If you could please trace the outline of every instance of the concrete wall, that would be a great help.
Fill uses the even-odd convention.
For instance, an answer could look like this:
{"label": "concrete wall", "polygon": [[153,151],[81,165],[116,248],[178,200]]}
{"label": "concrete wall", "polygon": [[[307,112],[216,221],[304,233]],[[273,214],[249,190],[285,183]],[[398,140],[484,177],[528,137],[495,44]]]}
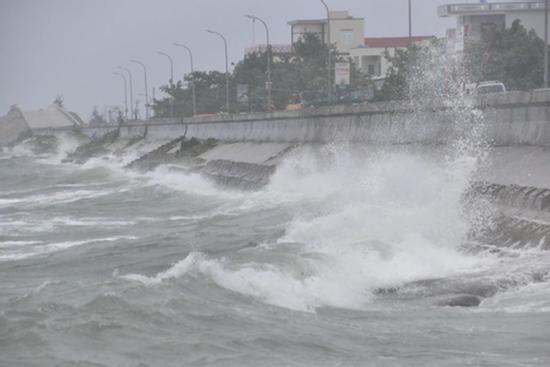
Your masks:
{"label": "concrete wall", "polygon": [[[242,141],[300,143],[324,143],[336,140],[380,144],[408,144],[412,143],[433,144],[440,144],[456,138],[464,128],[456,126],[452,115],[446,110],[438,106],[431,106],[418,111],[404,103],[383,103],[290,111],[284,111],[226,116],[214,116],[177,121],[161,120],[145,124],[141,123],[120,127],[120,137],[127,138],[146,136],[155,139],[170,139],[185,135],[189,138],[194,137],[204,139],[213,138],[229,142]],[[519,144],[538,145],[550,145],[550,89],[530,92],[516,92],[487,96],[478,100],[477,107],[483,111],[485,118],[486,137],[494,146]],[[101,136],[117,127],[90,127],[81,129],[83,133],[92,137]]]}

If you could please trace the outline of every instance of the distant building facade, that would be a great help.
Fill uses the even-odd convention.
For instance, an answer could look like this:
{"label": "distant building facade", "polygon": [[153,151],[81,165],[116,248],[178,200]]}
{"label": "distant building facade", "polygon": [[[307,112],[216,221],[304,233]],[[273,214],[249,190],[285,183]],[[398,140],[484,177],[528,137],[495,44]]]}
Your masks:
{"label": "distant building facade", "polygon": [[374,78],[385,76],[387,71],[391,64],[385,56],[386,50],[392,57],[395,53],[396,49],[405,48],[411,43],[419,45],[427,45],[436,38],[433,36],[416,36],[409,39],[409,37],[388,37],[364,38],[364,45],[354,48],[350,50],[350,55],[356,66],[361,72]]}
{"label": "distant building facade", "polygon": [[474,3],[458,3],[440,6],[438,10],[439,17],[456,17],[456,27],[447,32],[447,37],[449,41],[449,47],[457,51],[463,51],[468,42],[480,40],[483,34],[486,29],[502,29],[509,28],[515,20],[520,20],[522,25],[529,30],[533,29],[540,38],[544,38],[545,0],[538,0],[536,1],[498,2],[490,3],[486,2]]}
{"label": "distant building facade", "polygon": [[310,33],[316,34],[324,43],[328,43],[329,39],[329,35],[328,31],[330,27],[330,42],[335,45],[338,52],[344,55],[348,55],[351,49],[359,45],[363,44],[364,34],[364,18],[357,18],[350,15],[348,11],[330,11],[330,24],[328,19],[293,20],[288,23],[291,29],[291,41],[292,45],[302,39],[305,34]]}

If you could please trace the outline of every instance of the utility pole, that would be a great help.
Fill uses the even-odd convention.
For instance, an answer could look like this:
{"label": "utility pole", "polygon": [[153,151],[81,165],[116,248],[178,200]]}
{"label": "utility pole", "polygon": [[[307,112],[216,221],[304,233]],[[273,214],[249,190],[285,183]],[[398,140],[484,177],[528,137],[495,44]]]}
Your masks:
{"label": "utility pole", "polygon": [[118,69],[125,71],[128,75],[129,79],[130,102],[131,109],[130,114],[130,118],[135,120],[135,115],[133,99],[133,81],[132,74],[130,70],[124,67],[118,65]]}
{"label": "utility pole", "polygon": [[327,47],[328,51],[327,60],[327,96],[328,98],[327,103],[330,104],[332,91],[332,71],[331,48],[332,45],[331,40],[330,9],[324,0],[320,0],[324,6],[327,14]]}
{"label": "utility pole", "polygon": [[272,51],[270,41],[270,33],[269,28],[266,22],[260,18],[256,16],[252,15],[246,15],[244,16],[254,21],[257,20],[262,23],[265,28],[266,34],[267,46],[266,52],[267,62],[267,80],[266,84],[267,98],[267,110],[270,111],[273,109],[272,86],[272,73],[271,69],[272,59]]}
{"label": "utility pole", "polygon": [[230,113],[230,103],[229,82],[229,71],[228,50],[228,46],[226,38],[220,33],[212,30],[206,30],[206,32],[217,35],[218,36],[223,40],[225,48],[225,58],[226,80],[226,109],[227,113]]}
{"label": "utility pole", "polygon": [[141,62],[137,60],[130,60],[130,62],[140,65],[143,69],[144,73],[144,77],[145,95],[145,119],[149,121],[149,109],[148,88],[148,83],[147,70],[145,65]]}
{"label": "utility pole", "polygon": [[548,62],[549,64],[548,45],[548,22],[549,0],[545,0],[545,29],[544,34],[545,32],[544,41],[545,39],[544,52],[544,88],[548,88],[549,86],[549,69]]}
{"label": "utility pole", "polygon": [[190,59],[191,79],[192,97],[192,101],[193,115],[197,115],[196,96],[195,82],[193,55],[192,50],[187,46],[182,44],[176,43],[174,43],[174,46],[185,48],[189,54]]}
{"label": "utility pole", "polygon": [[128,100],[127,85],[127,81],[125,75],[119,72],[113,72],[114,75],[117,75],[121,77],[123,81],[124,87],[124,91],[125,109],[125,118],[128,119]]}

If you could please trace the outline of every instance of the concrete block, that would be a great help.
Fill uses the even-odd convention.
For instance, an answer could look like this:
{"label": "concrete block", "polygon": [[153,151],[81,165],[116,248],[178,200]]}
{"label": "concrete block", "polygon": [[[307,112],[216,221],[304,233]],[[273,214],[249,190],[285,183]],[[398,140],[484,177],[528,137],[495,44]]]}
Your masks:
{"label": "concrete block", "polygon": [[546,210],[550,209],[550,190],[544,190],[542,194],[538,196],[536,205],[538,209],[542,210]]}

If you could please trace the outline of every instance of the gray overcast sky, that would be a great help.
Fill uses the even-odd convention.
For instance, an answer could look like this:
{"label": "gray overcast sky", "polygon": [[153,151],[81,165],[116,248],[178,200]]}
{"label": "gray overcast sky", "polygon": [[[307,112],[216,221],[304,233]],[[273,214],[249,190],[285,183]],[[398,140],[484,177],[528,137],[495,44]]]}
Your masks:
{"label": "gray overcast sky", "polygon": [[[251,23],[242,16],[247,12],[265,18],[272,30],[272,43],[289,43],[290,33],[287,21],[302,18],[325,18],[324,9],[318,0],[71,0],[0,0],[0,115],[4,115],[12,104],[17,103],[25,109],[35,109],[47,107],[58,93],[64,95],[66,106],[87,120],[94,106],[123,104],[122,82],[111,73],[117,65],[125,65],[135,72],[135,94],[143,94],[142,74],[136,65],[128,64],[127,60],[133,58],[143,61],[149,68],[151,86],[163,85],[169,78],[169,65],[167,59],[156,54],[156,50],[164,51],[174,56],[176,79],[189,69],[185,50],[172,47],[173,42],[185,43],[194,49],[196,70],[223,69],[223,46],[220,40],[203,31],[208,28],[220,31],[228,37],[230,61],[235,63],[242,58],[244,48],[252,44]],[[407,14],[407,0],[326,0],[332,10],[349,10],[353,16],[365,17],[366,36],[404,36],[408,33]],[[437,6],[450,2],[447,0],[414,0],[414,22],[413,31],[415,35],[444,35],[446,30],[453,21],[437,18]],[[264,36],[262,29],[257,28],[258,43]]]}

